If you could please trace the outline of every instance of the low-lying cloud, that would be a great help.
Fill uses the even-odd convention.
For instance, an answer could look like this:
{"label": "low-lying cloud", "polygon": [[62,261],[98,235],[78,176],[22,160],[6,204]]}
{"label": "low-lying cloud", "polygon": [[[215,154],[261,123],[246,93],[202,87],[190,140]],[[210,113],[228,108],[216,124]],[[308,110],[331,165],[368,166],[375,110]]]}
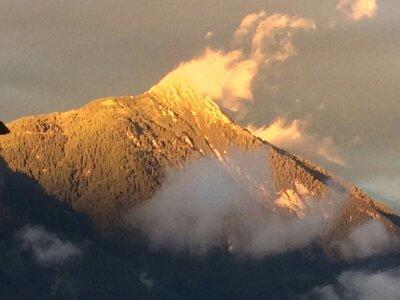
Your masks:
{"label": "low-lying cloud", "polygon": [[37,262],[44,265],[61,264],[78,257],[82,254],[82,250],[77,246],[70,242],[61,240],[57,235],[47,232],[43,227],[33,227],[27,226],[19,232],[18,236],[23,248],[32,252]]}
{"label": "low-lying cloud", "polygon": [[307,122],[299,119],[294,120],[290,123],[283,118],[276,118],[274,122],[266,126],[258,127],[251,125],[247,126],[247,128],[252,134],[281,148],[309,158],[321,158],[330,163],[342,166],[346,165],[344,158],[339,149],[334,144],[331,137],[317,138],[307,133]]}
{"label": "low-lying cloud", "polygon": [[293,34],[300,31],[309,31],[315,29],[315,24],[313,20],[299,17],[280,14],[267,15],[263,10],[254,14],[250,14],[245,17],[234,34],[231,50],[226,51],[206,48],[201,55],[190,60],[182,63],[174,70],[167,74],[160,83],[177,84],[184,83],[193,87],[199,91],[214,98],[220,105],[233,111],[238,111],[242,102],[252,100],[253,96],[253,81],[261,69],[267,69],[270,64],[284,61],[291,56],[296,55],[296,50],[293,44]]}
{"label": "low-lying cloud", "polygon": [[310,295],[324,300],[355,299],[370,300],[381,299],[400,299],[400,268],[379,272],[357,271],[347,271],[340,274],[337,278],[337,283],[334,284],[316,288]]}
{"label": "low-lying cloud", "polygon": [[388,253],[396,249],[395,248],[400,246],[400,241],[396,236],[388,231],[383,223],[378,221],[373,220],[357,227],[351,231],[347,239],[340,244],[340,249],[345,258],[350,259],[365,258],[376,255]]}
{"label": "low-lying cloud", "polygon": [[323,201],[318,201],[318,208],[313,207],[311,199],[309,204],[306,216],[302,218],[286,213],[275,211],[277,207],[272,204],[277,195],[270,188],[267,176],[268,172],[268,162],[264,154],[251,154],[242,154],[236,158],[241,165],[248,166],[249,174],[244,168],[236,169],[231,157],[229,166],[213,158],[202,158],[185,166],[182,170],[172,171],[167,175],[166,181],[154,197],[135,208],[128,216],[128,221],[134,227],[146,234],[154,248],[164,248],[176,251],[188,251],[196,255],[203,255],[215,248],[224,248],[235,254],[262,257],[304,247],[319,235],[325,221],[325,210],[334,210],[331,206],[324,207]]}

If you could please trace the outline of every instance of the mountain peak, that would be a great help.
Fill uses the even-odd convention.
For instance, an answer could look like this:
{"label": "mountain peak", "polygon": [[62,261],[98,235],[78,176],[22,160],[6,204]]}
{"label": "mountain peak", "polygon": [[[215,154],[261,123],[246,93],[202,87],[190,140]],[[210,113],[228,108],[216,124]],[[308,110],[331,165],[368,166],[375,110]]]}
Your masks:
{"label": "mountain peak", "polygon": [[[39,181],[47,193],[71,204],[76,210],[88,213],[102,231],[114,227],[123,212],[128,210],[138,202],[149,199],[162,183],[167,169],[178,167],[198,157],[209,156],[220,158],[232,148],[249,149],[262,144],[256,138],[229,119],[209,97],[202,95],[189,86],[179,83],[172,84],[164,82],[138,96],[107,97],[95,100],[81,108],[66,112],[22,118],[9,124],[13,133],[0,138],[0,154],[13,170],[25,173]],[[18,144],[25,145],[17,148]]]}
{"label": "mountain peak", "polygon": [[180,111],[191,111],[195,116],[197,113],[204,114],[210,114],[208,115],[225,123],[231,123],[232,121],[223,113],[219,107],[211,97],[203,94],[187,80],[183,80],[167,77],[154,86],[149,91],[150,94],[161,100],[169,106],[173,106]]}

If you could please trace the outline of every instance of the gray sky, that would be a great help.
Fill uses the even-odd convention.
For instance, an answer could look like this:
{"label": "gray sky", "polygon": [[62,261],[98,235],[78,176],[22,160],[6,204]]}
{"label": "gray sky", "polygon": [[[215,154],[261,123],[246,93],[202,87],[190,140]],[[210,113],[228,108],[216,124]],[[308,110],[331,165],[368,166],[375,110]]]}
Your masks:
{"label": "gray sky", "polygon": [[[280,13],[314,19],[317,28],[314,32],[297,34],[293,42],[298,54],[258,75],[254,85],[254,100],[244,105],[244,109],[238,113],[228,112],[243,125],[253,124],[259,126],[271,123],[277,117],[283,117],[289,122],[295,119],[307,120],[309,135],[314,137],[309,143],[317,143],[323,137],[331,137],[336,148],[340,150],[346,162],[344,167],[327,164],[310,153],[310,157],[349,180],[361,183],[372,191],[380,190],[391,198],[398,193],[393,191],[394,181],[400,182],[400,83],[400,12],[398,0],[377,0],[377,9],[374,16],[353,20],[337,7],[339,1],[357,2],[362,0],[262,0],[233,0],[199,1],[185,0],[101,1],[0,0],[0,119],[9,121],[22,116],[55,111],[62,111],[83,105],[93,98],[141,93],[157,82],[178,64],[199,54],[208,46],[217,49],[228,50],[234,32],[246,14],[265,10],[267,14]],[[206,41],[205,36],[210,31],[215,33]]]}

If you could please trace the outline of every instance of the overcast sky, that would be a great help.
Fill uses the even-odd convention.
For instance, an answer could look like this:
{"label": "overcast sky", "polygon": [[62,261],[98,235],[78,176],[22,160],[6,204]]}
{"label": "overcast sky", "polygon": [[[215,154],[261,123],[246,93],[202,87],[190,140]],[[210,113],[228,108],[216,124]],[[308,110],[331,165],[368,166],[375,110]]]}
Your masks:
{"label": "overcast sky", "polygon": [[[278,13],[310,19],[316,23],[316,30],[296,34],[292,41],[297,53],[281,63],[270,66],[266,72],[260,72],[252,83],[254,98],[243,105],[239,112],[226,111],[242,125],[267,126],[279,117],[290,123],[296,119],[306,123],[307,141],[310,147],[327,137],[346,163],[340,166],[323,162],[312,150],[309,156],[349,180],[360,183],[380,196],[390,195],[391,199],[400,193],[393,190],[400,182],[400,5],[397,0],[245,0],[192,1],[188,0],[106,1],[102,0],[90,1],[0,0],[0,120],[9,121],[22,116],[70,109],[81,106],[94,98],[142,93],[156,83],[181,62],[186,61],[202,53],[206,47],[223,51],[230,49],[234,32],[246,15],[264,10],[267,15]],[[360,14],[356,9],[357,1],[365,11]]]}

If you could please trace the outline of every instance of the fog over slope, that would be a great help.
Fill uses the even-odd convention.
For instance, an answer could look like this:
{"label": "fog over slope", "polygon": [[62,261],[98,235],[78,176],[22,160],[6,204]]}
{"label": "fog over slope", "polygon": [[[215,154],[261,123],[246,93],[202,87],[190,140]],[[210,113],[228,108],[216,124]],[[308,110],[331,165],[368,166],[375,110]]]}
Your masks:
{"label": "fog over slope", "polygon": [[[330,203],[306,197],[304,203],[299,199],[286,198],[286,202],[276,198],[272,179],[269,175],[269,165],[263,152],[236,154],[229,161],[238,162],[254,171],[247,175],[270,188],[266,196],[263,190],[250,190],[259,186],[252,187],[241,179],[239,174],[229,174],[237,170],[227,169],[215,158],[203,158],[188,164],[180,171],[173,171],[168,174],[165,182],[152,198],[136,208],[129,214],[128,219],[134,227],[144,231],[156,248],[169,248],[176,251],[189,251],[196,255],[203,255],[215,248],[227,248],[232,254],[259,257],[280,253],[293,249],[301,249],[314,240],[321,234],[325,222],[335,219],[344,200],[339,196]],[[290,213],[282,214],[280,205],[292,205]],[[281,197],[287,197],[284,193]]]}

